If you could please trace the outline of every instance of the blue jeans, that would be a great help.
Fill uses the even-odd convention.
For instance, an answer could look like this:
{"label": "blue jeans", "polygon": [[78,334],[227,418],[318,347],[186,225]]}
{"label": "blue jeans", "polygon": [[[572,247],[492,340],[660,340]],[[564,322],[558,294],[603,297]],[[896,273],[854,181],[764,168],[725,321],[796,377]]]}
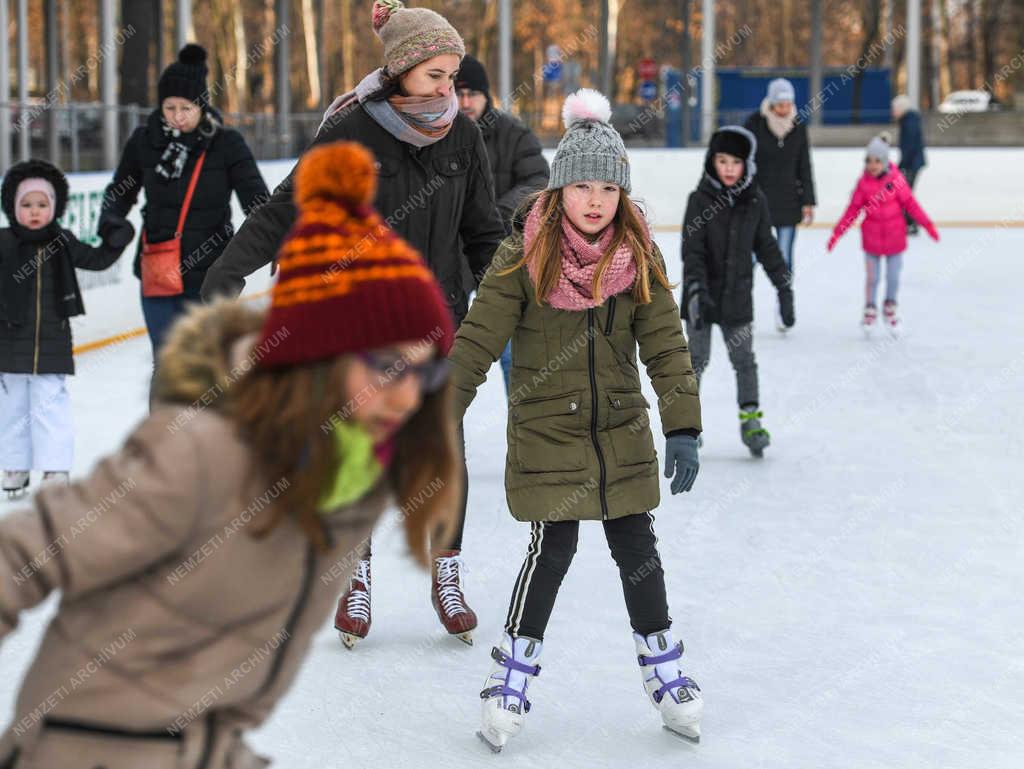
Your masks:
{"label": "blue jeans", "polygon": [[[777,241],[784,260],[791,274],[793,270],[793,251],[795,239],[796,225],[790,225],[788,226],[778,226],[774,227]],[[756,253],[752,256],[755,266],[757,261]]]}
{"label": "blue jeans", "polygon": [[164,297],[141,297],[142,309],[154,356],[154,361],[168,334],[175,321],[186,312],[188,303],[201,303],[199,292],[186,289],[185,293],[176,296]]}
{"label": "blue jeans", "polygon": [[885,298],[886,302],[897,302],[900,278],[903,260],[903,253],[882,257],[865,253],[866,280],[865,299],[865,304],[875,306],[878,285],[881,277],[881,260],[885,259],[886,283]]}
{"label": "blue jeans", "polygon": [[510,372],[512,363],[511,358],[511,342],[509,341],[502,353],[500,359],[500,363],[503,375],[506,391],[506,395],[508,395],[510,387]]}

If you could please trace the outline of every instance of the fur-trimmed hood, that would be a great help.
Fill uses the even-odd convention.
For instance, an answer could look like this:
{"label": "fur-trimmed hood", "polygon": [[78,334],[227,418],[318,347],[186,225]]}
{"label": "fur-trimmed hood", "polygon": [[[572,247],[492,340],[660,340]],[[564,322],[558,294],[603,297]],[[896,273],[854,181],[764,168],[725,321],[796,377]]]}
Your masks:
{"label": "fur-trimmed hood", "polygon": [[47,181],[53,186],[56,196],[54,216],[54,222],[60,219],[65,210],[69,195],[69,186],[66,176],[54,165],[46,161],[34,159],[13,164],[4,176],[0,191],[0,207],[10,223],[16,223],[15,206],[15,196],[19,183],[30,178],[41,178]]}
{"label": "fur-trimmed hood", "polygon": [[265,320],[265,311],[234,300],[222,299],[210,305],[194,306],[176,323],[159,354],[159,362],[153,385],[154,401],[189,404],[217,409],[223,404],[222,396],[238,378],[248,372],[253,364],[253,349]]}

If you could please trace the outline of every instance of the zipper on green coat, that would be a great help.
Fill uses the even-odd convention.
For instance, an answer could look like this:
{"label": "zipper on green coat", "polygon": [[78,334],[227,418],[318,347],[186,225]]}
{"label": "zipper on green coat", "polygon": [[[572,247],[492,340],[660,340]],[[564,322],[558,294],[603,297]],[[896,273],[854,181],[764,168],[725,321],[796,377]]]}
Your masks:
{"label": "zipper on green coat", "polygon": [[597,428],[598,408],[598,397],[595,360],[595,345],[594,308],[587,308],[588,330],[588,370],[592,402],[591,436],[598,460],[599,468],[599,494],[603,520],[609,519],[606,494],[607,478],[605,462],[598,438]]}

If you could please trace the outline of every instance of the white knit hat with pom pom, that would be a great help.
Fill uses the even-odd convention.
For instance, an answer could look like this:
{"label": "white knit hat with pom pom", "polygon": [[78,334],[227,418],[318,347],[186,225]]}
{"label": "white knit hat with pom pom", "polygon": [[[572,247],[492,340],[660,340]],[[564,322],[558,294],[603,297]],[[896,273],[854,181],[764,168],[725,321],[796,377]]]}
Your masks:
{"label": "white knit hat with pom pom", "polygon": [[552,190],[583,181],[605,181],[620,185],[628,194],[631,190],[629,161],[622,138],[610,123],[611,107],[607,98],[598,91],[583,88],[568,96],[563,106],[562,115],[566,129],[552,161],[548,189]]}

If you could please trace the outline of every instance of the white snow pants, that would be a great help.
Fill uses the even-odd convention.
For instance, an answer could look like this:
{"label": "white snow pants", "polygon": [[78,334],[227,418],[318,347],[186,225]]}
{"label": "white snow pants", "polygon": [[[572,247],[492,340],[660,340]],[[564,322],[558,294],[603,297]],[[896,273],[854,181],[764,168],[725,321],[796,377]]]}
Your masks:
{"label": "white snow pants", "polygon": [[0,469],[18,471],[31,470],[71,472],[74,438],[70,397],[65,385],[65,376],[55,374],[37,375],[0,373]]}

